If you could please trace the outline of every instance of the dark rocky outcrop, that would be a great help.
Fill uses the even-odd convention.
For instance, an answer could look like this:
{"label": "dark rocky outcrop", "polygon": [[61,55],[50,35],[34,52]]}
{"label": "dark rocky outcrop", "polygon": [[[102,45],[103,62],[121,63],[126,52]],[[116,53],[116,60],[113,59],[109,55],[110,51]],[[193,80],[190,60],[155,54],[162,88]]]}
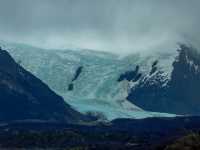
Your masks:
{"label": "dark rocky outcrop", "polygon": [[59,96],[55,93],[45,84],[41,80],[37,78],[27,71],[14,61],[14,59],[10,56],[8,52],[4,50],[0,50],[0,122],[4,122],[16,120],[33,120],[31,119],[38,120],[58,121],[71,122],[76,122],[87,119],[86,117],[71,108],[68,104],[64,102],[63,98]]}
{"label": "dark rocky outcrop", "polygon": [[125,80],[132,81],[136,81],[140,78],[142,74],[140,73],[139,72],[139,66],[138,65],[136,66],[134,71],[128,71],[121,75],[120,76],[118,80],[118,82]]}
{"label": "dark rocky outcrop", "polygon": [[200,55],[197,50],[191,47],[188,47],[182,44],[179,51],[179,55],[176,61],[174,61],[173,66],[173,70],[169,84],[170,89],[169,90],[171,99],[177,103],[176,109],[179,110],[179,104],[182,109],[182,111],[191,114],[200,114],[200,103]]}
{"label": "dark rocky outcrop", "polygon": [[81,67],[78,67],[75,73],[75,75],[73,79],[72,78],[72,82],[76,80],[77,80],[77,79],[80,75],[83,69],[83,66],[79,66]]}
{"label": "dark rocky outcrop", "polygon": [[158,61],[155,61],[152,65],[152,67],[148,77],[143,77],[135,87],[131,89],[127,99],[143,109],[151,111],[162,112],[181,114],[187,114],[200,115],[200,60],[200,56],[199,52],[195,48],[184,45],[180,45],[179,51],[178,49],[179,54],[173,63],[173,69],[170,80],[166,84],[166,79],[162,72],[157,67]]}
{"label": "dark rocky outcrop", "polygon": [[68,86],[68,91],[73,91],[74,88],[74,84],[72,83],[71,82]]}
{"label": "dark rocky outcrop", "polygon": [[156,72],[158,68],[157,69],[158,60],[157,60],[153,62],[152,67],[150,72],[150,76],[151,75]]}
{"label": "dark rocky outcrop", "polygon": [[83,69],[83,66],[79,66],[81,67],[78,67],[73,78],[71,82],[68,86],[68,91],[73,91],[74,87],[74,83],[73,82],[77,80],[81,73]]}

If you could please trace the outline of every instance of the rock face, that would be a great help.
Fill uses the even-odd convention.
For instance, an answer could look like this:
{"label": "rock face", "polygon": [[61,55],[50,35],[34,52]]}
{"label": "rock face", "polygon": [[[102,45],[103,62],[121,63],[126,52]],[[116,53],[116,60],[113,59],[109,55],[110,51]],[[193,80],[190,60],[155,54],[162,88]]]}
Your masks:
{"label": "rock face", "polygon": [[142,74],[137,72],[139,71],[139,66],[137,65],[134,71],[128,71],[125,73],[121,75],[120,76],[118,80],[119,82],[125,80],[126,78],[126,80],[135,82],[140,78]]}
{"label": "rock face", "polygon": [[0,122],[4,122],[18,120],[37,120],[54,121],[77,122],[81,120],[85,120],[87,118],[74,110],[66,103],[65,103],[63,99],[55,93],[46,85],[40,80],[24,69],[18,64],[14,60],[9,54],[6,50],[0,50]]}
{"label": "rock face", "polygon": [[146,110],[161,112],[173,113],[180,114],[185,114],[200,115],[200,55],[197,50],[191,47],[185,45],[181,45],[178,51],[179,53],[177,57],[173,63],[173,69],[171,74],[171,78],[166,82],[165,78],[162,71],[158,70],[156,66],[159,64],[159,61],[155,61],[152,65],[152,68],[150,72],[148,77],[144,77],[140,80],[138,82],[136,86],[132,87],[127,98],[130,101],[140,107]]}
{"label": "rock face", "polygon": [[71,82],[68,86],[68,91],[73,91],[74,87],[74,83],[72,82],[76,81],[82,72],[83,68],[83,66],[79,66],[81,67],[78,67],[73,78]]}

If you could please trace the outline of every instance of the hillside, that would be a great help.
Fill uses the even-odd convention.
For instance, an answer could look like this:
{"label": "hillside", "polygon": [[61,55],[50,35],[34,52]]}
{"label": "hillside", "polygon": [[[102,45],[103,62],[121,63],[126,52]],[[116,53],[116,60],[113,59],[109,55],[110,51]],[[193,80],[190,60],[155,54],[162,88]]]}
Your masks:
{"label": "hillside", "polygon": [[59,96],[54,92],[44,83],[22,67],[14,61],[14,59],[10,56],[8,52],[4,50],[0,50],[0,109],[0,122],[4,122],[16,120],[33,120],[54,121],[77,122],[86,119],[85,117],[78,112],[74,110]]}

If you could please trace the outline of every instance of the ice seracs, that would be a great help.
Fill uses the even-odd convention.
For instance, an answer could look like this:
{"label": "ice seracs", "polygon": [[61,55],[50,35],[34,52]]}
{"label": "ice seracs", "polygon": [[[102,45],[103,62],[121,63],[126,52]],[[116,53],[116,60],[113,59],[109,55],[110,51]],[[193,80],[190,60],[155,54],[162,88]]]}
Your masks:
{"label": "ice seracs", "polygon": [[[133,55],[121,58],[113,54],[88,50],[46,50],[22,44],[2,43],[8,49],[11,54],[17,61],[21,61],[21,65],[38,77],[51,87],[55,91],[62,96],[68,103],[81,112],[85,113],[90,112],[101,112],[110,120],[117,118],[141,118],[157,116],[173,116],[173,115],[158,113],[147,112],[127,100],[127,97],[130,89],[140,82],[135,81],[128,82],[126,81],[118,82],[119,75],[129,70],[133,70],[138,64],[140,67],[140,72],[144,78],[153,78],[154,74],[149,75],[152,65],[155,60],[159,61],[157,65],[158,70],[163,69],[167,76],[163,76],[167,80],[170,76],[172,60],[175,58],[174,53],[158,53],[146,55],[140,54],[133,54]],[[83,68],[79,75],[73,82],[73,86],[72,90],[69,90],[69,86],[73,80],[75,72],[81,65]]]}

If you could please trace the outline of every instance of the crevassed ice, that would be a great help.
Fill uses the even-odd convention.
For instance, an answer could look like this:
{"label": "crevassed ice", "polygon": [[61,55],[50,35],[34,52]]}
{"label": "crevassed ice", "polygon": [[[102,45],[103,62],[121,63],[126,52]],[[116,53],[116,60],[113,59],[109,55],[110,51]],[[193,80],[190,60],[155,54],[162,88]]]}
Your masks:
{"label": "crevassed ice", "polygon": [[[100,112],[106,116],[110,120],[117,118],[141,118],[157,116],[166,116],[170,117],[175,115],[161,113],[147,112],[127,101],[126,99],[128,92],[129,85],[127,81],[117,82],[118,76],[128,70],[133,70],[136,65],[140,65],[140,69],[144,74],[148,74],[151,68],[152,62],[159,59],[159,67],[164,70],[167,75],[167,78],[170,78],[170,72],[172,69],[171,65],[174,59],[174,54],[159,54],[143,55],[138,53],[122,58],[120,58],[113,54],[102,52],[97,52],[88,50],[84,51],[62,50],[46,50],[21,44],[4,43],[4,48],[8,49],[11,54],[16,60],[21,62],[21,65],[38,77],[51,87],[55,91],[63,97],[73,107],[82,113],[91,112]],[[80,66],[84,67],[82,72],[76,81],[74,81],[74,91],[68,91],[68,86],[71,82],[76,70]]]}

